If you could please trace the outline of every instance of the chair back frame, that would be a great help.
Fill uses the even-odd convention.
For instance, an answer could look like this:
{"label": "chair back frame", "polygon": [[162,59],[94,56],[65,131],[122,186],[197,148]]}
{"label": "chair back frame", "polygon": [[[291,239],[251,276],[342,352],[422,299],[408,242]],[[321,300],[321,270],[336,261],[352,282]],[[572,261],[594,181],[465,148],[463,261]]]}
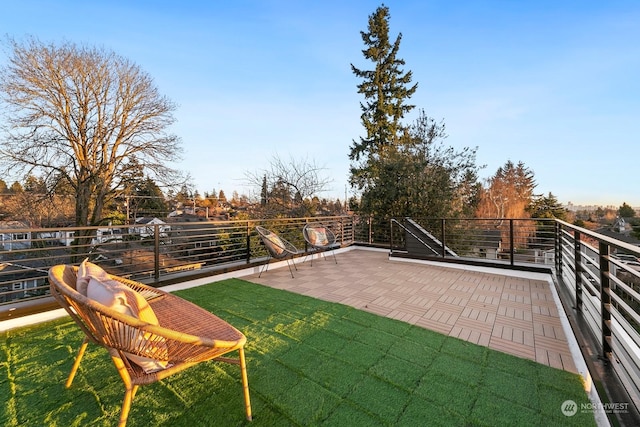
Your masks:
{"label": "chair back frame", "polygon": [[[312,252],[319,252],[326,259],[324,252],[331,250],[335,263],[337,264],[337,259],[335,256],[335,249],[339,247],[335,233],[328,227],[320,223],[307,223],[303,228],[303,236],[307,245],[311,247]],[[321,229],[327,239],[327,244],[320,244],[315,240],[311,238],[311,232]],[[313,254],[311,254],[311,266],[313,262]]]}
{"label": "chair back frame", "polygon": [[299,252],[295,245],[280,236],[276,233],[261,226],[255,226],[256,230],[260,237],[263,244],[266,248],[269,256],[267,262],[259,274],[259,278],[263,272],[266,271],[272,258],[286,261],[290,272],[293,279],[294,277],[289,259],[297,272],[297,268],[293,259]]}

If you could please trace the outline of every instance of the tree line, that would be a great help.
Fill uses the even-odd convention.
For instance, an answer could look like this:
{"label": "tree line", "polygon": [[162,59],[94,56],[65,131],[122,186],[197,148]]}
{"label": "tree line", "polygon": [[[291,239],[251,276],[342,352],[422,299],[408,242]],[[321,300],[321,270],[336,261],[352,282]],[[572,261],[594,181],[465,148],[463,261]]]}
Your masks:
{"label": "tree line", "polygon": [[[190,220],[196,218],[202,220],[232,220],[282,217],[297,213],[290,211],[291,207],[269,197],[267,203],[253,200],[246,195],[241,195],[234,191],[230,197],[226,196],[224,190],[205,191],[202,195],[185,185],[177,191],[169,191],[166,195],[152,179],[145,177],[129,188],[129,192],[105,205],[103,217],[97,225],[122,225],[135,222],[136,218],[147,217],[165,218],[174,215]],[[75,201],[73,193],[69,191],[48,192],[42,179],[29,175],[23,183],[15,181],[10,185],[0,178],[0,221],[20,221],[30,227],[39,228],[61,227],[75,225]],[[304,201],[304,209],[307,215],[340,215],[345,213],[343,204],[339,199],[331,200],[315,196]]]}

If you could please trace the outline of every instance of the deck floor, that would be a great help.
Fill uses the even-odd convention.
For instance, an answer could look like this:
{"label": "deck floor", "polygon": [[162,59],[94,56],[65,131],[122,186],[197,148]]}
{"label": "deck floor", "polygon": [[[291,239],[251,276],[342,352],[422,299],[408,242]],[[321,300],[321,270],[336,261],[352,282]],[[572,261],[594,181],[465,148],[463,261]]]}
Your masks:
{"label": "deck floor", "polygon": [[297,258],[293,279],[286,265],[279,268],[272,266],[259,277],[257,273],[243,277],[249,281],[325,300],[352,306],[359,309],[400,320],[546,365],[576,373],[577,371],[551,290],[549,281],[509,275],[509,271],[499,274],[420,263],[390,260],[387,251],[351,250],[336,254],[337,264],[328,252],[326,259],[311,259]]}

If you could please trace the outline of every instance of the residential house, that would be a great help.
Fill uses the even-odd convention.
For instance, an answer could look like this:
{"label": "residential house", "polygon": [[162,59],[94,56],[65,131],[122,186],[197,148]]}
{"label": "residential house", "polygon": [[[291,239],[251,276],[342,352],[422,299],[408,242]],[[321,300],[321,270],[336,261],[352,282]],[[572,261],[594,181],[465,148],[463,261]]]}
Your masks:
{"label": "residential house", "polygon": [[154,237],[157,228],[160,237],[167,237],[169,232],[171,231],[171,226],[157,217],[142,217],[136,219],[135,224],[129,227],[128,231],[130,235],[136,235],[142,238],[147,238]]}
{"label": "residential house", "polygon": [[500,253],[502,249],[502,234],[501,230],[493,229],[482,230],[475,244],[473,251],[478,257],[489,259],[498,259]]}
{"label": "residential house", "polygon": [[20,221],[0,221],[0,248],[6,251],[10,251],[26,249],[31,249],[32,233],[28,224]]}
{"label": "residential house", "polygon": [[49,291],[45,288],[47,273],[47,269],[38,269],[11,262],[0,263],[0,303],[7,302],[43,293]]}
{"label": "residential house", "polygon": [[122,232],[122,228],[107,227],[109,228],[98,228],[96,231],[96,237],[92,241],[93,244],[98,244],[114,242],[121,242],[123,239]]}

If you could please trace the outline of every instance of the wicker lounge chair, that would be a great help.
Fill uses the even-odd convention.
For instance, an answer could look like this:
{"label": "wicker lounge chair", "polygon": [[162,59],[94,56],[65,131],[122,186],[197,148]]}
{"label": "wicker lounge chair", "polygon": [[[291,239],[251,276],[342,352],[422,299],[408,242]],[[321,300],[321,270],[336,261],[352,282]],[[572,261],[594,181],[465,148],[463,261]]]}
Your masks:
{"label": "wicker lounge chair", "polygon": [[[339,246],[336,242],[336,236],[329,228],[317,223],[307,223],[303,228],[303,235],[306,242],[312,249],[312,254],[316,252],[321,252],[326,261],[325,251],[331,250],[335,263],[337,264],[337,260],[334,251]],[[313,261],[313,255],[311,258],[311,266]]]}
{"label": "wicker lounge chair", "polygon": [[[157,318],[157,324],[150,323],[137,317],[99,303],[82,294],[77,281],[78,266],[58,265],[48,270],[51,293],[84,332],[85,336],[65,385],[70,387],[89,341],[107,349],[126,389],[120,416],[119,426],[125,426],[132,402],[140,385],[153,383],[204,361],[214,360],[237,364],[240,368],[247,420],[252,418],[244,352],[245,336],[226,322],[194,304],[167,292],[116,276],[107,276],[118,286],[124,286],[136,292],[135,296],[142,298]],[[145,358],[156,363],[157,368],[150,371],[132,361]],[[239,351],[237,359],[222,356],[235,350]]]}
{"label": "wicker lounge chair", "polygon": [[256,226],[256,230],[260,236],[264,245],[267,249],[269,256],[267,262],[260,272],[259,277],[261,276],[262,272],[267,270],[271,259],[286,260],[288,266],[292,277],[295,277],[291,268],[290,260],[297,272],[297,268],[293,259],[293,258],[298,252],[297,248],[292,244],[275,233],[260,226]]}

